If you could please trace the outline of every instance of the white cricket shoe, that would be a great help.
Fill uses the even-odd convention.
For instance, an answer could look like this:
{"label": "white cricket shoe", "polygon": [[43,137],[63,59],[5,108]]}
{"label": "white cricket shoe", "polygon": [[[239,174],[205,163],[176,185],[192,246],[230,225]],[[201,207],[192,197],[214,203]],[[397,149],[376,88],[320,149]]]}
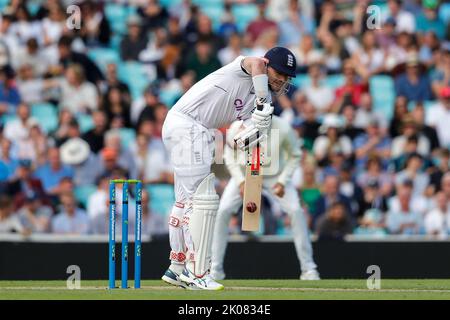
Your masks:
{"label": "white cricket shoe", "polygon": [[304,272],[303,271],[300,277],[300,280],[320,280],[320,278],[319,274],[316,269],[312,269]]}
{"label": "white cricket shoe", "polygon": [[214,268],[211,272],[211,277],[216,280],[224,280],[226,275],[225,274],[223,270],[214,270]]}
{"label": "white cricket shoe", "polygon": [[189,290],[211,290],[218,291],[224,289],[223,285],[215,281],[209,273],[201,278],[197,277],[185,268],[180,276],[180,280],[184,282]]}
{"label": "white cricket shoe", "polygon": [[164,275],[163,275],[161,279],[167,283],[172,285],[177,286],[184,288],[188,287],[187,286],[184,282],[180,280],[180,275],[174,271],[169,268],[170,269],[167,269]]}

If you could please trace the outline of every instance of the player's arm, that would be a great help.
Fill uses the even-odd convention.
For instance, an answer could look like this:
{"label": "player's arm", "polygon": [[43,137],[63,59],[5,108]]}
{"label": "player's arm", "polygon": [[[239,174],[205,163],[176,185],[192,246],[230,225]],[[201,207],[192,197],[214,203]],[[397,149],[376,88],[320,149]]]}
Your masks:
{"label": "player's arm", "polygon": [[257,101],[261,104],[270,101],[269,92],[267,70],[267,65],[268,61],[266,58],[252,57],[245,57],[242,61],[242,68],[250,75],[251,75]]}

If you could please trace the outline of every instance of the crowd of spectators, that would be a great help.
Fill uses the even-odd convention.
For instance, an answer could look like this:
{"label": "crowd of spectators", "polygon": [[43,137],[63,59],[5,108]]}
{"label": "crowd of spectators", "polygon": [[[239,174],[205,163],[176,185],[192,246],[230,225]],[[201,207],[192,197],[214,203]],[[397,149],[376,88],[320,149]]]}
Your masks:
{"label": "crowd of spectators", "polygon": [[[161,138],[162,124],[169,109],[195,82],[241,55],[261,56],[272,47],[280,45],[290,48],[297,58],[298,74],[286,95],[275,99],[275,114],[289,121],[303,141],[303,157],[292,179],[301,197],[311,231],[323,238],[339,239],[346,235],[424,234],[445,236],[450,234],[450,56],[450,5],[438,0],[373,1],[249,0],[202,1],[191,0],[69,1],[59,0],[37,1],[11,0],[1,8],[0,23],[0,232],[79,234],[107,234],[108,202],[108,181],[112,178],[142,179],[146,186],[173,184],[173,175]],[[167,212],[154,212],[152,202],[159,202],[157,193],[154,200],[145,190],[143,232],[151,234],[167,234]],[[289,219],[282,212],[279,219],[266,219],[265,233],[289,234]],[[382,9],[373,27],[367,9],[372,3]],[[222,191],[228,177],[223,165],[219,170],[218,192]],[[230,223],[230,232],[238,232],[239,212]],[[373,79],[383,79],[391,86],[373,88]],[[71,3],[81,8],[70,16],[65,10]],[[373,101],[393,96],[381,107]],[[245,15],[237,16],[242,9],[252,13],[246,22]],[[74,27],[67,19],[79,19],[80,25]],[[336,85],[331,85],[332,76],[341,81]]]}

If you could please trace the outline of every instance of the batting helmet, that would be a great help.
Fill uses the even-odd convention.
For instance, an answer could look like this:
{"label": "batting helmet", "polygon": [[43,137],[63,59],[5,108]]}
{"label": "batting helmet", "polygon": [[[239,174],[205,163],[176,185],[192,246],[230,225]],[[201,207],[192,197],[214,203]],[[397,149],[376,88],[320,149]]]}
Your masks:
{"label": "batting helmet", "polygon": [[295,57],[293,53],[289,49],[282,47],[275,47],[266,52],[265,56],[269,61],[268,65],[274,69],[278,72],[289,76],[290,77],[296,77],[296,66],[297,66]]}

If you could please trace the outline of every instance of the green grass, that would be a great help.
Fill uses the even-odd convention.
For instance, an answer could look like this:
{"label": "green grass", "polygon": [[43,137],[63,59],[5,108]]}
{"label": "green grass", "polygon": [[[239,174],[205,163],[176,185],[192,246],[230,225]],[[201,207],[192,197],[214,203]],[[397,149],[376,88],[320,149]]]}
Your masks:
{"label": "green grass", "polygon": [[[381,290],[368,290],[366,284],[366,280],[331,280],[311,281],[289,280],[227,280],[222,282],[225,286],[225,290],[216,292],[206,291],[192,291],[170,286],[158,280],[146,280],[141,283],[142,288],[138,290],[107,289],[107,281],[81,281],[81,290],[67,290],[65,281],[0,281],[0,299],[135,299],[172,299],[177,300],[196,299],[203,300],[252,299],[256,300],[275,299],[287,300],[292,299],[378,299],[443,299],[450,300],[450,280],[440,280],[381,280]],[[118,280],[115,285],[120,285]],[[134,284],[130,280],[129,285]]]}

